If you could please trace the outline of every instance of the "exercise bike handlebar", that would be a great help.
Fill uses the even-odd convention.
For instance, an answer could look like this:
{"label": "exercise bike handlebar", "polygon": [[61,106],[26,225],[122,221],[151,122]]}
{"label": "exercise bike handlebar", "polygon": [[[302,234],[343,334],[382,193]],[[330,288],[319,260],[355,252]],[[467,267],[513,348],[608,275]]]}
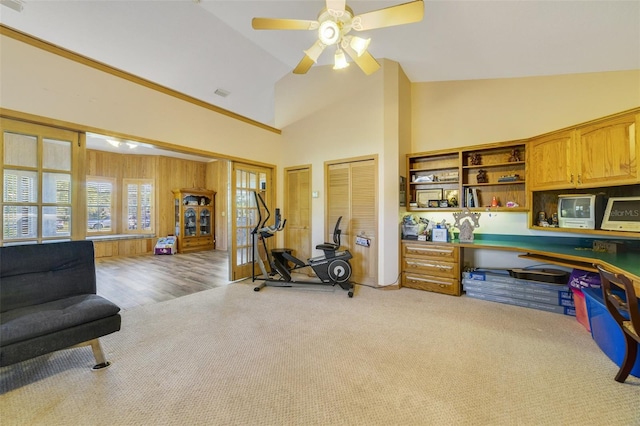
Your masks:
{"label": "exercise bike handlebar", "polygon": [[[274,235],[275,233],[283,230],[286,224],[286,219],[282,220],[282,219],[279,207],[275,209],[275,221],[274,225],[269,226],[266,224],[271,216],[270,211],[261,195],[256,191],[254,191],[256,201],[258,216],[258,220],[256,226],[252,231],[252,235],[257,233],[264,238],[268,238]],[[262,209],[266,210],[266,216],[263,221],[262,214]]]}

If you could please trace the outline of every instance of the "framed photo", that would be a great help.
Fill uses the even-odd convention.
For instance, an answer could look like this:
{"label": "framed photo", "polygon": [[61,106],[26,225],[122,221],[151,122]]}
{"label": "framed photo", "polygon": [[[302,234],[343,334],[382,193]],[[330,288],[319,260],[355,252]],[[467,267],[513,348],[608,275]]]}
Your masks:
{"label": "framed photo", "polygon": [[459,191],[456,189],[451,189],[449,190],[445,190],[444,193],[444,198],[447,202],[448,203],[448,207],[458,207],[459,205]]}
{"label": "framed photo", "polygon": [[429,202],[434,199],[436,202],[435,208],[439,206],[439,202],[442,198],[443,193],[441,188],[436,189],[422,190],[416,190],[416,201],[418,206],[423,208],[427,207],[431,207]]}
{"label": "framed photo", "polygon": [[439,203],[441,202],[438,200],[428,200],[428,207],[431,208],[436,208],[441,207]]}
{"label": "framed photo", "polygon": [[447,242],[448,240],[448,230],[445,228],[436,228],[432,229],[432,241],[437,242]]}

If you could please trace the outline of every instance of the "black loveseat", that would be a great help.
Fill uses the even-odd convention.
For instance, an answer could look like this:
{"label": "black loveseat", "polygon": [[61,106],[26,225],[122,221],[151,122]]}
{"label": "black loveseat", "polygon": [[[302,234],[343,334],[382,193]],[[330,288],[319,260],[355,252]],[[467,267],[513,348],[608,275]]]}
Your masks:
{"label": "black loveseat", "polygon": [[120,308],[111,302],[96,294],[96,280],[93,241],[72,241],[68,242],[0,247],[0,366],[10,365],[55,351],[76,346],[91,345],[96,361],[95,370],[110,365],[105,359],[98,338],[119,330],[121,325]]}

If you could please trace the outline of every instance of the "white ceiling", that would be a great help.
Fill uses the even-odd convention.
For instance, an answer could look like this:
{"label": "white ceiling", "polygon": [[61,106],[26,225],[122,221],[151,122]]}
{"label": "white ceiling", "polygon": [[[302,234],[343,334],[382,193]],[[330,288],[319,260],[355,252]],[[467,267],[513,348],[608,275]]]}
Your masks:
{"label": "white ceiling", "polygon": [[[324,0],[289,1],[145,0],[100,0],[96,1],[26,0],[22,13],[0,5],[1,23],[112,66],[266,124],[277,126],[278,121],[274,114],[274,84],[290,72],[303,56],[302,51],[312,45],[316,37],[314,31],[256,31],[251,28],[251,19],[256,16],[307,19],[313,20],[324,6]],[[372,38],[369,50],[376,58],[386,58],[399,62],[412,82],[503,78],[621,70],[640,69],[640,1],[599,0],[585,1],[580,0],[438,1],[426,0],[425,19],[419,23],[358,33]],[[406,2],[352,0],[347,2],[356,14]],[[231,93],[226,99],[213,94],[218,87]],[[327,65],[333,56],[326,51],[318,61]]]}

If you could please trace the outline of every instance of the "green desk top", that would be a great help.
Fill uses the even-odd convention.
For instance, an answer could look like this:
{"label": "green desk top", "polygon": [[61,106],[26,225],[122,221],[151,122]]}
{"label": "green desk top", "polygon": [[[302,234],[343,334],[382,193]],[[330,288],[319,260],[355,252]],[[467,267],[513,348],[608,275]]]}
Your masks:
{"label": "green desk top", "polygon": [[621,251],[615,254],[592,251],[593,238],[529,236],[486,234],[474,234],[474,242],[467,242],[461,243],[458,239],[452,240],[453,244],[468,248],[505,250],[523,252],[542,255],[576,262],[582,262],[586,264],[599,263],[624,273],[640,285],[640,240],[619,240],[624,243]]}

